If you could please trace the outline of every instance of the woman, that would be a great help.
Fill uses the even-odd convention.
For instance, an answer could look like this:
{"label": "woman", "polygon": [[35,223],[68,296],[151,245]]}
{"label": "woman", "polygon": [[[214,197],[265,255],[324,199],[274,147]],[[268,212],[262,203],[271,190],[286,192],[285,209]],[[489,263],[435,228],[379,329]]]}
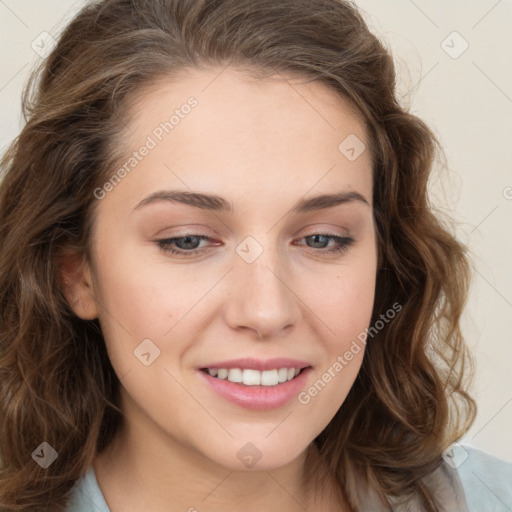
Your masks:
{"label": "woman", "polygon": [[[28,122],[3,159],[4,178],[0,188],[1,288],[1,506],[3,510],[133,511],[216,510],[429,511],[497,510],[511,504],[512,465],[461,445],[452,446],[471,426],[477,408],[467,389],[472,362],[458,326],[470,281],[465,250],[429,208],[426,183],[439,145],[423,121],[403,110],[396,100],[393,61],[350,3],[339,0],[105,0],[88,4],[67,27],[53,52],[27,87],[24,107]],[[491,482],[474,482],[481,473],[496,472]]]}

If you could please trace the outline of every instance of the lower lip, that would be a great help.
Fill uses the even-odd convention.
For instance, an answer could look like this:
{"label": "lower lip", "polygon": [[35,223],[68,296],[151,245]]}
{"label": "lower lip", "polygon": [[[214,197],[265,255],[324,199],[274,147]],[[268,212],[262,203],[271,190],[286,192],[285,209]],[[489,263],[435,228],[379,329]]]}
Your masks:
{"label": "lower lip", "polygon": [[308,367],[301,371],[301,373],[292,380],[273,386],[248,386],[238,383],[234,383],[224,379],[219,379],[211,376],[205,371],[199,370],[199,372],[206,381],[209,386],[219,395],[228,401],[234,404],[248,409],[261,410],[274,409],[282,406],[289,402],[298,395],[303,388],[307,378],[312,368]]}

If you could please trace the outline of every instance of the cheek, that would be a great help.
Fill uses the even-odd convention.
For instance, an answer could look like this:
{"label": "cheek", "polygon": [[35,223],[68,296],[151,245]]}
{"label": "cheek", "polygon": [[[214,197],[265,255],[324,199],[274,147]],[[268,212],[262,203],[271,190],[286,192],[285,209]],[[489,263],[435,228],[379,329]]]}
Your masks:
{"label": "cheek", "polygon": [[97,253],[98,267],[96,271],[95,290],[98,304],[100,323],[111,361],[118,374],[128,372],[137,361],[134,353],[144,340],[151,340],[154,344],[152,357],[160,350],[162,335],[170,329],[175,316],[180,312],[173,311],[172,306],[180,303],[174,293],[162,293],[163,287],[161,277],[153,272],[149,263],[140,258],[140,250],[109,240],[113,243],[104,244]]}
{"label": "cheek", "polygon": [[[316,294],[316,302],[312,308],[319,312],[321,331],[327,333],[321,337],[323,341],[324,357],[315,374],[303,391],[298,395],[297,400],[307,417],[312,418],[312,435],[317,436],[335,415],[345,400],[360,370],[366,347],[366,331],[369,326],[373,308],[375,288],[374,266],[348,266],[331,278],[324,294]],[[323,326],[327,326],[325,331]]]}
{"label": "cheek", "polygon": [[[147,337],[151,335],[160,336],[170,328],[171,321],[180,314],[177,310],[183,303],[183,294],[184,288],[178,271],[170,277],[168,267],[154,263],[154,249],[138,243],[132,233],[117,237],[114,229],[111,237],[104,236],[97,241],[98,245],[97,258],[99,265],[97,271],[98,292],[99,299],[103,306],[105,323],[117,323],[127,331],[138,337]],[[109,231],[106,227],[105,232]]]}
{"label": "cheek", "polygon": [[101,263],[97,271],[95,289],[98,299],[101,326],[111,361],[118,374],[124,374],[133,367],[139,367],[140,363],[136,358],[138,353],[145,354],[149,351],[151,356],[150,361],[156,355],[155,363],[171,367],[182,355],[193,341],[195,337],[189,335],[191,329],[200,329],[202,320],[201,312],[207,302],[202,300],[219,277],[211,273],[200,276],[184,267],[193,268],[186,265],[172,265],[164,260],[157,262],[149,260],[147,248],[143,249],[139,247],[109,243],[98,255],[98,259]]}
{"label": "cheek", "polygon": [[310,285],[310,294],[314,302],[311,307],[328,329],[328,334],[327,338],[330,351],[342,349],[369,326],[374,305],[376,278],[376,261],[371,252],[364,257],[342,266],[334,273],[322,280],[323,286],[316,280],[314,287]]}
{"label": "cheek", "polygon": [[376,278],[376,257],[374,251],[369,251],[340,267],[337,273],[324,281],[323,292],[318,288],[313,296],[315,301],[310,308],[318,313],[319,321],[327,330],[322,327],[325,356],[320,373],[321,383],[316,387],[322,390],[324,385],[330,389],[325,393],[339,406],[348,392],[360,369],[366,346],[366,333],[369,328],[374,305]]}

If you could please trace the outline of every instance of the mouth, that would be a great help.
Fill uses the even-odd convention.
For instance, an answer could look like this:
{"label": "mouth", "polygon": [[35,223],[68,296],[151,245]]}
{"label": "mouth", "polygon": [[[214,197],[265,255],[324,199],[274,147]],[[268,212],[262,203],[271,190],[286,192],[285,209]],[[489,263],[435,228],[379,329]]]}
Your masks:
{"label": "mouth", "polygon": [[215,394],[237,406],[247,409],[262,410],[276,409],[292,402],[306,385],[313,368],[309,363],[287,358],[278,358],[266,361],[250,358],[217,362],[198,368],[198,373],[206,384]]}
{"label": "mouth", "polygon": [[241,384],[245,386],[259,386],[274,387],[297,378],[309,366],[301,368],[289,367],[284,367],[261,371],[249,368],[201,368],[200,370],[217,379],[222,380],[226,380],[233,383]]}

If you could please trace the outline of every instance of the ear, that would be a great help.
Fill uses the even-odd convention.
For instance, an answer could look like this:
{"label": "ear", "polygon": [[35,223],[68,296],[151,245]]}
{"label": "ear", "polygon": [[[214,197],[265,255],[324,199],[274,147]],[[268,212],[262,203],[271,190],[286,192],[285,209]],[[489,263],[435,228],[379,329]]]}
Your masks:
{"label": "ear", "polygon": [[57,262],[62,288],[65,296],[70,306],[77,316],[85,320],[92,320],[98,318],[98,311],[90,266],[84,255],[75,250],[65,249],[61,249],[57,255]]}

